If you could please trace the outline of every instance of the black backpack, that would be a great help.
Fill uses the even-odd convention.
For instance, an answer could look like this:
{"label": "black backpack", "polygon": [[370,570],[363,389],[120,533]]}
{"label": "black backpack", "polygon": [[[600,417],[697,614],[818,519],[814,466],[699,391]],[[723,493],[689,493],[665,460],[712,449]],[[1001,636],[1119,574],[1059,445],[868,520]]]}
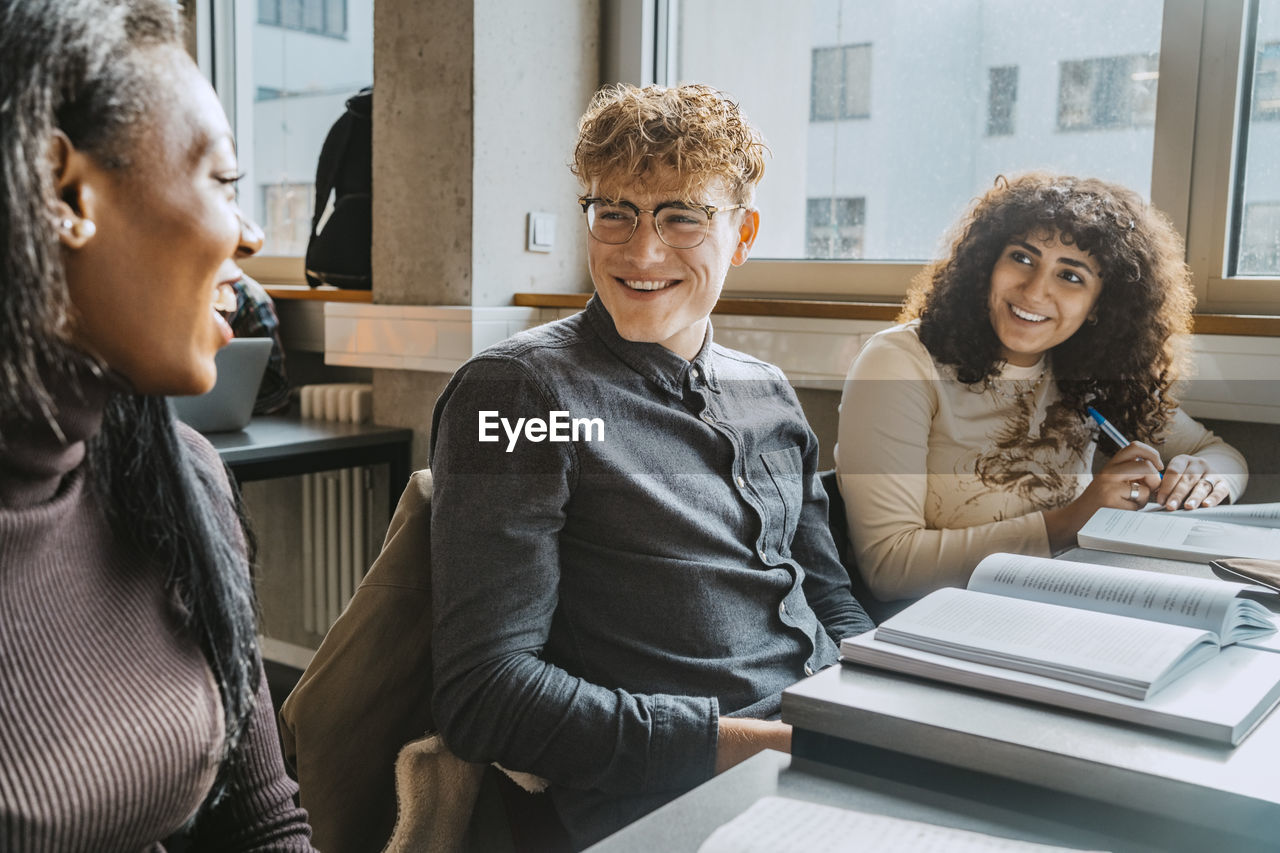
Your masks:
{"label": "black backpack", "polygon": [[[371,289],[371,278],[372,108],[372,87],[367,87],[346,101],[346,112],[334,123],[323,144],[318,163],[316,177],[315,209],[305,260],[306,277],[312,287],[324,284],[353,289]],[[321,224],[331,192],[334,196],[332,214]]]}

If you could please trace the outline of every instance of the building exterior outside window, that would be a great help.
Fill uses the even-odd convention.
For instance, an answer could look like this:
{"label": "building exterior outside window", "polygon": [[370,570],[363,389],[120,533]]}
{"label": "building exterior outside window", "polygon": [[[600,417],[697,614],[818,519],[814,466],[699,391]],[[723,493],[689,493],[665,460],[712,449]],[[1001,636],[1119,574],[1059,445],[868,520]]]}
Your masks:
{"label": "building exterior outside window", "polygon": [[1007,136],[1015,133],[1015,117],[1017,97],[1018,66],[1002,66],[988,69],[988,85],[987,136]]}
{"label": "building exterior outside window", "polygon": [[1065,61],[1060,63],[1058,107],[1058,128],[1063,131],[1126,128],[1154,125],[1158,76],[1158,54],[1149,53]]}
{"label": "building exterior outside window", "polygon": [[862,257],[865,214],[865,198],[809,198],[807,202],[806,229],[806,256],[813,258],[836,259],[857,259]]}
{"label": "building exterior outside window", "polygon": [[257,0],[257,20],[259,24],[278,26],[290,29],[345,39],[347,32],[347,0]]}
{"label": "building exterior outside window", "polygon": [[811,121],[822,121],[869,118],[870,114],[872,49],[870,44],[860,44],[813,49],[813,71],[811,91]]}
{"label": "building exterior outside window", "polygon": [[1280,120],[1280,42],[1269,42],[1258,47],[1254,77],[1254,98],[1252,116],[1255,120]]}

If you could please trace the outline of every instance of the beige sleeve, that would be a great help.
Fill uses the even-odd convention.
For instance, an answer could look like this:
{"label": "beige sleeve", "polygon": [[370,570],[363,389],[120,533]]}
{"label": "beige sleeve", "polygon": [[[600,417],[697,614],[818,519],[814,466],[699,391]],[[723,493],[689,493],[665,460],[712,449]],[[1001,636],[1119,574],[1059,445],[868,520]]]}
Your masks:
{"label": "beige sleeve", "polygon": [[928,484],[927,459],[940,395],[950,383],[939,379],[931,358],[912,333],[876,336],[858,353],[843,389],[835,458],[857,568],[875,596],[881,600],[918,597],[942,586],[964,586],[977,563],[990,553],[1005,551],[1051,557],[1044,520],[1040,512],[966,528],[930,529],[925,525],[924,510]]}
{"label": "beige sleeve", "polygon": [[1248,467],[1245,458],[1234,448],[1179,408],[1175,412],[1166,429],[1165,436],[1159,448],[1162,457],[1166,464],[1175,456],[1184,454],[1201,457],[1208,463],[1211,473],[1228,481],[1231,502],[1238,502],[1246,489],[1248,481]]}

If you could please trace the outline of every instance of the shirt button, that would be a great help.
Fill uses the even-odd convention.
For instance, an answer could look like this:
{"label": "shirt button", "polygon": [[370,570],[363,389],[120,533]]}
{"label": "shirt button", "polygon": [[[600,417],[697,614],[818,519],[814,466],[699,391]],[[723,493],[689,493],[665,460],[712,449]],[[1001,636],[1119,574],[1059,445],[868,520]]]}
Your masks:
{"label": "shirt button", "polygon": [[780,615],[785,615],[787,611],[785,601],[779,604],[778,610]]}
{"label": "shirt button", "polygon": [[690,374],[691,378],[695,380],[699,378],[699,370],[695,367],[690,368]]}
{"label": "shirt button", "polygon": [[810,664],[806,663],[804,666],[804,672],[806,676],[811,676],[814,674],[814,670]]}
{"label": "shirt button", "polygon": [[739,488],[745,488],[746,482],[744,478],[740,475],[736,477],[736,483]]}
{"label": "shirt button", "polygon": [[705,412],[700,416],[706,423],[711,424],[715,424],[715,419],[713,415],[709,412]]}

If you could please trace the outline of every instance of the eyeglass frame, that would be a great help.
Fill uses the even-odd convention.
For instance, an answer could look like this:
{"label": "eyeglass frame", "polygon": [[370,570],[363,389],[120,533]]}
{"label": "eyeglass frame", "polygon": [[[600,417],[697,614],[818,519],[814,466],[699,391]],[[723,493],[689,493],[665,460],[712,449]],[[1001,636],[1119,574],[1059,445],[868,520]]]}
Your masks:
{"label": "eyeglass frame", "polygon": [[[663,244],[674,249],[690,249],[699,247],[704,243],[713,223],[715,214],[719,212],[727,212],[739,209],[751,209],[749,204],[741,203],[731,206],[720,207],[701,204],[689,204],[678,201],[665,202],[652,209],[643,209],[626,199],[612,200],[603,197],[579,196],[578,201],[585,216],[589,216],[589,209],[592,204],[600,202],[626,206],[634,211],[635,217],[631,231],[625,239],[615,242],[606,241],[598,237],[591,228],[588,221],[588,233],[592,238],[606,245],[623,245],[630,241],[636,233],[641,213],[650,213],[656,233]],[[707,226],[698,242],[688,246],[675,246],[667,241],[657,220],[657,213],[668,208],[677,208],[689,210],[702,210],[707,216]]]}

